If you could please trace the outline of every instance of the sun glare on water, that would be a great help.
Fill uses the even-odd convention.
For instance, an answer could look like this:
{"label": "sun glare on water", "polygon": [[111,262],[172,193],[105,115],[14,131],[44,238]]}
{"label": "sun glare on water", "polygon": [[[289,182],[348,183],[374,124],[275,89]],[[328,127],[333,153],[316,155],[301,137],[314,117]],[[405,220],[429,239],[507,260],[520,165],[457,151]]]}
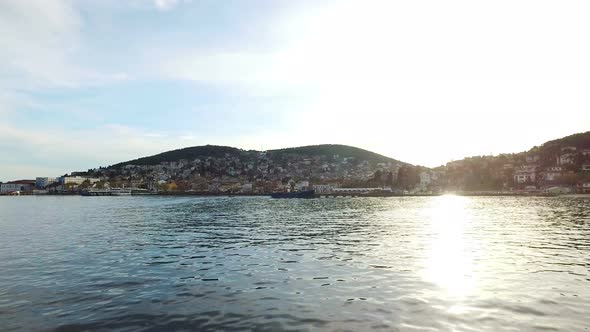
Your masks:
{"label": "sun glare on water", "polygon": [[428,232],[433,240],[428,246],[424,264],[423,277],[425,281],[431,282],[439,286],[446,296],[459,298],[466,297],[475,293],[478,279],[475,268],[476,263],[473,256],[475,243],[470,234],[470,230],[473,225],[468,207],[471,202],[470,198],[457,196],[441,196],[435,200],[432,207],[428,211],[430,223]]}

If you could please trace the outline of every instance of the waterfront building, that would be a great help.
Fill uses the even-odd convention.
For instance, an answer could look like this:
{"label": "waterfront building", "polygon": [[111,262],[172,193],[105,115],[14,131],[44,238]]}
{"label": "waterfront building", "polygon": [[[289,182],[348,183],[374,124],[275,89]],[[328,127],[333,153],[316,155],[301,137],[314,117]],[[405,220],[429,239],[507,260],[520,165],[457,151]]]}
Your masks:
{"label": "waterfront building", "polygon": [[22,191],[32,191],[35,187],[35,180],[17,180],[19,181],[15,181],[4,183],[0,183],[0,194],[4,194],[13,192]]}
{"label": "waterfront building", "polygon": [[35,181],[36,188],[42,189],[51,184],[54,183],[58,182],[58,178],[54,177],[37,177]]}
{"label": "waterfront building", "polygon": [[582,194],[590,193],[590,181],[585,181],[587,182],[582,182],[578,183],[577,188],[576,188],[578,193],[584,193]]}
{"label": "waterfront building", "polygon": [[242,185],[241,190],[242,193],[252,193],[253,189],[253,184],[251,183],[247,183]]}
{"label": "waterfront building", "polygon": [[297,183],[296,188],[299,191],[307,190],[308,189],[310,185],[309,181],[301,181]]}
{"label": "waterfront building", "polygon": [[314,191],[318,194],[325,193],[330,193],[332,192],[334,188],[332,185],[326,184],[321,184],[319,185],[314,185],[312,186]]}
{"label": "waterfront building", "polygon": [[382,192],[384,188],[333,188],[332,193],[341,194],[364,194],[372,192]]}

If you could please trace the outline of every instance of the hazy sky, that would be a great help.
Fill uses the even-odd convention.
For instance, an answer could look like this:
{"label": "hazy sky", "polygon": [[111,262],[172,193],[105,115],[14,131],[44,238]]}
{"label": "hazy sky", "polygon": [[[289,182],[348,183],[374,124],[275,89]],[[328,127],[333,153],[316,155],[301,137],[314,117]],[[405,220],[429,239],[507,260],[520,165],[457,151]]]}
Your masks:
{"label": "hazy sky", "polygon": [[347,144],[369,149],[409,163],[433,166],[471,155],[521,151],[555,138],[590,129],[590,1],[578,1],[421,1],[171,0],[79,0],[0,0],[0,180],[56,175],[91,168],[182,147],[209,144],[229,145],[249,149],[266,149],[324,143]]}

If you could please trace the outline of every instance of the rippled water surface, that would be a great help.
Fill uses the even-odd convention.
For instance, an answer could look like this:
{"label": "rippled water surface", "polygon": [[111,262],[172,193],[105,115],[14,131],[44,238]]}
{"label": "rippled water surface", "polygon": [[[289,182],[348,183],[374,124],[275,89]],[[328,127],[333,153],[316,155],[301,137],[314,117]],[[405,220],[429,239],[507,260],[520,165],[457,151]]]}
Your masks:
{"label": "rippled water surface", "polygon": [[204,198],[176,197],[0,197],[0,331],[163,330],[273,330],[500,331],[585,331],[590,329],[590,197],[532,198],[443,196],[431,198],[364,198],[297,200],[274,200],[263,197]]}

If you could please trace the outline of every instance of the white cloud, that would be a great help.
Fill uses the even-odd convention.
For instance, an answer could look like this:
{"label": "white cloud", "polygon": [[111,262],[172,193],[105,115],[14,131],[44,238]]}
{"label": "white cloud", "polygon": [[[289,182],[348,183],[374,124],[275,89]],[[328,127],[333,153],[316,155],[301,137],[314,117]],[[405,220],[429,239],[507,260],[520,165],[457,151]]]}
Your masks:
{"label": "white cloud", "polygon": [[188,2],[185,0],[186,1],[178,0],[154,0],[154,4],[158,10],[167,10],[172,8],[176,6],[180,3],[183,2]]}
{"label": "white cloud", "polygon": [[277,28],[283,39],[280,48],[259,52],[244,51],[209,53],[181,50],[164,63],[163,71],[176,78],[210,81],[235,81],[251,84],[257,81],[330,85],[344,81],[381,84],[391,80],[550,80],[573,80],[584,81],[590,74],[590,64],[586,60],[590,55],[590,44],[582,42],[588,37],[590,22],[585,18],[590,11],[590,4],[582,1],[570,1],[565,6],[546,1],[498,1],[490,3],[475,3],[468,1],[441,2],[431,1],[426,3],[383,1],[339,1],[333,6],[309,11],[279,24]]}
{"label": "white cloud", "polygon": [[126,73],[104,73],[96,69],[84,66],[79,63],[80,54],[86,44],[81,32],[84,24],[83,19],[71,2],[63,0],[48,1],[40,0],[23,1],[17,0],[6,0],[0,2],[0,31],[7,31],[0,38],[0,73],[5,84],[14,88],[35,89],[47,87],[74,87],[98,84],[128,79]]}
{"label": "white cloud", "polygon": [[[138,128],[117,124],[101,126],[88,130],[69,130],[65,131],[59,128],[45,128],[39,131],[32,128],[22,128],[0,123],[0,146],[19,148],[19,153],[5,153],[0,156],[0,181],[23,177],[33,177],[37,174],[57,175],[73,171],[103,166],[179,148],[178,142],[182,141],[187,146],[208,144],[203,138],[196,135],[171,135],[164,133],[156,133]],[[61,165],[61,167],[53,167],[54,174],[40,173],[27,173],[18,169],[17,165],[22,165],[26,169],[26,165],[30,165],[32,160],[42,160],[44,165]]]}
{"label": "white cloud", "polygon": [[[300,12],[276,26],[278,37],[282,36],[281,47],[264,51],[227,51],[204,54],[197,50],[180,52],[175,56],[169,56],[162,68],[164,74],[172,78],[233,84],[241,87],[246,94],[303,94],[307,99],[305,105],[289,113],[295,133],[302,128],[320,126],[304,136],[313,142],[339,142],[363,146],[409,162],[435,166],[451,159],[477,154],[521,151],[550,139],[590,129],[590,100],[586,98],[590,73],[590,44],[583,42],[588,39],[590,4],[584,1],[569,1],[558,5],[549,1],[498,1],[486,3],[467,1],[440,2],[340,1],[331,6]],[[301,145],[287,136],[271,140],[276,145]]]}

